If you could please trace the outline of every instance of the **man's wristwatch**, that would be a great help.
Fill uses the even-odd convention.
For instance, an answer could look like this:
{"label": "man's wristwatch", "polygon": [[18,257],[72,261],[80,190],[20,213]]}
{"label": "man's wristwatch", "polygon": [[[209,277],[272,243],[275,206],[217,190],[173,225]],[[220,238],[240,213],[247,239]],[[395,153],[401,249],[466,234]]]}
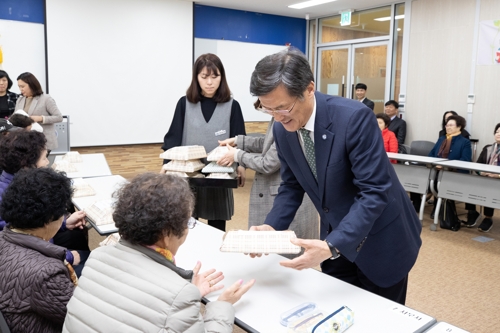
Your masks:
{"label": "man's wristwatch", "polygon": [[325,240],[325,241],[330,249],[331,253],[332,253],[332,257],[328,258],[331,260],[337,259],[340,255],[340,253],[337,248],[334,247],[329,241]]}

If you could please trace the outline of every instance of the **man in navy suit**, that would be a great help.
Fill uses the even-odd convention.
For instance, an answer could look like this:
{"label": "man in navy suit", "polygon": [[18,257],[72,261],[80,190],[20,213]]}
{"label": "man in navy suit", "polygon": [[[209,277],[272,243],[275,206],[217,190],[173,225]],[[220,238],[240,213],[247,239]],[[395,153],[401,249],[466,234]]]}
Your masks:
{"label": "man in navy suit", "polygon": [[290,261],[282,261],[281,265],[299,270],[314,267],[320,264],[323,272],[372,292],[400,303],[405,303],[408,274],[415,262],[421,245],[421,224],[405,191],[399,182],[385,151],[377,122],[371,110],[358,102],[340,97],[326,95],[315,91],[314,79],[308,61],[300,51],[292,49],[265,57],[257,65],[252,75],[250,92],[260,100],[260,110],[273,115],[276,121],[273,131],[281,167],[282,182],[270,213],[262,226],[252,227],[253,230],[286,230],[292,221],[306,191],[321,216],[320,240],[304,240],[298,239],[292,242],[306,249],[304,254]]}
{"label": "man in navy suit", "polygon": [[358,101],[364,104],[368,107],[373,111],[375,106],[373,101],[372,101],[366,97],[367,85],[363,83],[357,83],[355,87],[355,94]]}

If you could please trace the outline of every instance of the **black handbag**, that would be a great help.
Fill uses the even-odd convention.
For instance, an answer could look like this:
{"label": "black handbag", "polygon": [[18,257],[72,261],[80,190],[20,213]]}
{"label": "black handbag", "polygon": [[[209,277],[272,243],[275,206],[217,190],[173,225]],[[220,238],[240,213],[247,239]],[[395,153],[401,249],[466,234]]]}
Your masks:
{"label": "black handbag", "polygon": [[461,225],[461,221],[459,220],[458,215],[456,210],[455,201],[446,199],[444,199],[442,203],[439,215],[440,227],[443,229],[448,229],[454,231],[458,231]]}

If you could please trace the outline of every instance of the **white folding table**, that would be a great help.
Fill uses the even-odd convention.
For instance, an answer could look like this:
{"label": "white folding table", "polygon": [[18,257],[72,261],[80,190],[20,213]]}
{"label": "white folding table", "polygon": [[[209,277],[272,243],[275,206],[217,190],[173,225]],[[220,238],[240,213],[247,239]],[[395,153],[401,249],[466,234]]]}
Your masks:
{"label": "white folding table", "polygon": [[[437,230],[438,218],[442,199],[447,199],[494,208],[500,209],[500,178],[483,177],[475,174],[475,172],[484,172],[500,174],[500,166],[489,165],[485,164],[455,160],[444,160],[433,162],[434,167],[441,166],[442,168],[439,173],[437,187],[439,192],[435,194],[438,199],[435,215],[434,222],[431,226],[431,230]],[[456,169],[471,171],[474,174],[466,173],[456,172]]]}
{"label": "white folding table", "polygon": [[425,200],[429,187],[429,183],[435,176],[436,171],[433,167],[433,163],[445,160],[442,158],[436,158],[416,155],[392,153],[387,153],[388,158],[403,162],[403,164],[392,164],[400,182],[406,191],[420,194],[422,197],[421,205],[419,211],[419,219],[423,221],[423,214],[425,206]]}
{"label": "white folding table", "polygon": [[[92,177],[111,176],[112,174],[108,164],[105,157],[103,153],[98,153],[94,154],[81,154],[83,162],[81,163],[73,163],[79,171],[77,172],[67,173],[67,178],[87,178]],[[54,164],[61,160],[64,156],[59,155],[55,157]]]}
{"label": "white folding table", "polygon": [[[239,279],[246,281],[255,278],[257,283],[235,304],[236,314],[235,324],[250,332],[277,333],[286,332],[286,328],[280,325],[280,315],[291,308],[306,302],[313,302],[328,315],[345,304],[355,312],[354,325],[348,329],[348,333],[382,332],[387,333],[407,333],[423,332],[436,322],[434,318],[336,279],[313,269],[308,269],[300,271],[280,266],[278,262],[289,259],[275,254],[254,258],[238,253],[222,253],[219,249],[222,243],[223,232],[205,224],[199,223],[194,229],[190,229],[186,240],[176,255],[176,264],[185,269],[193,269],[198,260],[202,263],[201,271],[213,268],[223,272],[225,278],[222,282],[226,288]],[[215,301],[222,292],[221,290],[207,296],[208,301]]]}
{"label": "white folding table", "polygon": [[[91,205],[96,201],[98,201],[112,198],[112,194],[124,184],[128,181],[120,175],[114,175],[112,176],[107,176],[91,178],[86,178],[85,180],[95,191],[97,195],[74,198],[71,200],[77,209],[82,210]],[[87,220],[100,235],[108,235],[118,231],[114,224],[96,225],[94,221],[87,217]]]}

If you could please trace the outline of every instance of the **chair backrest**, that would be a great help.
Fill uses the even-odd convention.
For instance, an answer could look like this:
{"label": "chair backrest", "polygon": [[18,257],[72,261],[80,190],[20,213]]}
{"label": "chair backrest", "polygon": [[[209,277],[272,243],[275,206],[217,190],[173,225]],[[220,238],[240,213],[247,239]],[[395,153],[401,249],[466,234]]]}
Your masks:
{"label": "chair backrest", "polygon": [[10,333],[10,330],[0,310],[0,333]]}
{"label": "chair backrest", "polygon": [[416,140],[418,141],[412,141],[410,145],[410,154],[414,155],[427,156],[428,156],[433,147],[434,147],[435,143],[430,141]]}

